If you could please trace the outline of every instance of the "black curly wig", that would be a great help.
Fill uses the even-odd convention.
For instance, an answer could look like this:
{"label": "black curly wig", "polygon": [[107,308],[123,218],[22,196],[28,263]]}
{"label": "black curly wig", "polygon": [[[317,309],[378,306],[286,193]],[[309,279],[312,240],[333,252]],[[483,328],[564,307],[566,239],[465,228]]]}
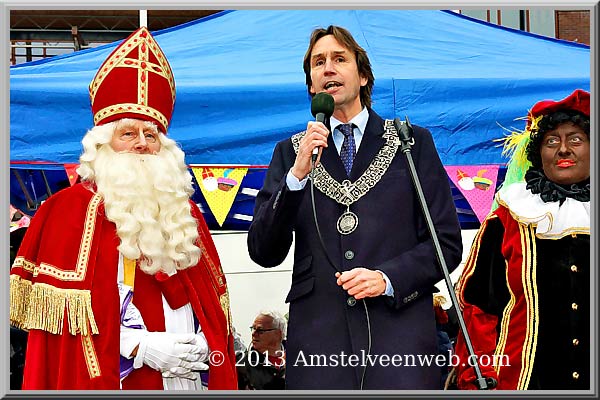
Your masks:
{"label": "black curly wig", "polygon": [[538,169],[542,169],[542,163],[540,151],[541,144],[545,133],[555,129],[560,125],[567,122],[571,122],[575,125],[580,127],[589,137],[590,131],[590,122],[589,117],[580,112],[568,109],[560,110],[543,116],[538,123],[538,129],[532,132],[526,149],[527,159],[532,163],[532,167]]}

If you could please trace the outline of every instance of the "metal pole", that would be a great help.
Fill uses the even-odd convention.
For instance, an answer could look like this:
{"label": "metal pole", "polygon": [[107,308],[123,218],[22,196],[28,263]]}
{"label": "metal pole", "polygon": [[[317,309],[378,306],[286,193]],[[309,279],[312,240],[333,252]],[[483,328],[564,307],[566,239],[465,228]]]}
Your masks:
{"label": "metal pole", "polygon": [[141,27],[143,26],[148,27],[147,18],[147,10],[139,10],[139,26]]}
{"label": "metal pole", "polygon": [[[460,328],[464,336],[467,349],[472,360],[476,360],[474,349],[461,312],[458,306],[458,300],[456,296],[450,276],[435,229],[433,222],[431,218],[411,154],[411,147],[414,142],[412,135],[412,127],[408,118],[405,116],[406,120],[403,124],[399,118],[395,118],[394,124],[399,134],[402,143],[401,150],[405,155],[409,166],[409,169],[413,183],[427,226],[430,235],[435,249],[437,259],[444,276],[447,287],[451,300],[455,307]],[[476,374],[478,387],[483,390],[495,387],[495,381],[493,378],[488,382],[482,375],[479,365],[476,361],[474,367]]]}
{"label": "metal pole", "polygon": [[53,194],[51,189],[50,188],[49,183],[46,176],[44,169],[40,170],[45,186],[48,198]]}
{"label": "metal pole", "polygon": [[16,178],[19,185],[25,197],[27,203],[27,207],[29,210],[33,210],[37,208],[36,204],[33,200],[26,187],[20,174],[17,169],[11,169],[11,170]]}

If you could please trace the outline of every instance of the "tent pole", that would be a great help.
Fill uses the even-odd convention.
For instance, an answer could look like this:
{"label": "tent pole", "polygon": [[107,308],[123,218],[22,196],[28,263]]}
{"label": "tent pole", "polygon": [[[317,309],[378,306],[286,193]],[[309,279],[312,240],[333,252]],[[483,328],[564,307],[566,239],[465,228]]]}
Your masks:
{"label": "tent pole", "polygon": [[148,27],[147,18],[147,10],[139,10],[139,26],[141,27],[143,26]]}
{"label": "tent pole", "polygon": [[35,205],[31,196],[28,192],[28,191],[20,175],[16,169],[12,169],[12,171],[16,178],[25,196],[27,202],[27,206],[29,210],[33,210],[35,209]]}
{"label": "tent pole", "polygon": [[43,178],[47,193],[48,198],[49,197],[53,194],[51,189],[50,188],[46,175],[44,170],[40,170]]}

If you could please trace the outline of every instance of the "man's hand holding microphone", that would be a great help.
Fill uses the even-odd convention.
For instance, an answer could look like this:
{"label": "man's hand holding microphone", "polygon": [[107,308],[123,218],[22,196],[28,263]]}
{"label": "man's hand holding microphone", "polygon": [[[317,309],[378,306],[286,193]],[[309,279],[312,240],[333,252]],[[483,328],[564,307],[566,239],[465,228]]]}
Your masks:
{"label": "man's hand holding microphone", "polygon": [[326,120],[333,114],[334,108],[334,98],[328,94],[324,92],[315,95],[311,103],[311,111],[316,121],[309,121],[307,125],[306,133],[301,141],[294,165],[290,171],[298,180],[302,180],[308,175],[312,168],[312,163],[317,163],[320,159],[322,148],[327,147],[327,138],[330,132],[325,124]]}

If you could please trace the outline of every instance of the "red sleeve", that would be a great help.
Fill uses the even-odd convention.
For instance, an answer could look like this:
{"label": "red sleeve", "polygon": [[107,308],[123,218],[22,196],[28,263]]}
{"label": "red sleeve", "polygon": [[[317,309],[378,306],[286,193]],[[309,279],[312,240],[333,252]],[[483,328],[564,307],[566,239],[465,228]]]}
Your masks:
{"label": "red sleeve", "polygon": [[[492,214],[483,223],[474,240],[462,274],[457,286],[458,297],[467,330],[476,356],[486,355],[492,357],[496,349],[498,336],[498,325],[501,321],[503,311],[509,299],[505,276],[506,272],[505,261],[501,251],[504,229],[496,215]],[[476,389],[475,383],[476,375],[473,367],[475,360],[470,360],[468,351],[463,333],[459,332],[455,348],[455,352],[459,359],[455,368],[458,382],[459,389]],[[497,378],[497,373],[493,366],[483,366],[479,365],[483,376]]]}
{"label": "red sleeve", "polygon": [[[476,306],[469,304],[463,310],[463,314],[475,354],[479,357],[484,354],[491,357],[494,353],[496,347],[497,333],[496,329],[498,322],[498,317],[486,313]],[[459,333],[455,347],[455,352],[458,358],[458,364],[456,368],[457,381],[458,389],[468,390],[477,388],[474,383],[476,378],[476,374],[472,365],[473,361],[469,359],[469,355],[462,332]],[[483,376],[497,379],[497,375],[492,366],[480,366],[480,369]]]}
{"label": "red sleeve", "polygon": [[237,375],[235,365],[236,360],[233,343],[233,334],[228,290],[226,280],[214,242],[199,208],[191,202],[191,215],[198,221],[199,245],[202,250],[201,258],[197,266],[183,271],[188,288],[196,287],[195,294],[188,293],[192,307],[195,311],[204,332],[212,354],[220,354],[218,365],[210,363],[208,388],[233,390],[237,389]]}

